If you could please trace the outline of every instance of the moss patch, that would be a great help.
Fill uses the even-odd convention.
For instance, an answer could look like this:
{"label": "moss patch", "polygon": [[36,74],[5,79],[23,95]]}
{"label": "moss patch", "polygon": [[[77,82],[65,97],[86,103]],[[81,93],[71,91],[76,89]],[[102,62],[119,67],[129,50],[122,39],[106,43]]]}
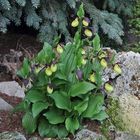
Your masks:
{"label": "moss patch", "polygon": [[102,123],[101,128],[101,132],[102,132],[104,136],[106,136],[108,140],[112,139],[111,132],[112,130],[112,132],[118,130],[122,131],[126,129],[125,128],[122,120],[120,115],[119,114],[120,109],[118,100],[116,99],[114,99],[110,97],[110,98],[107,99],[107,110],[106,110],[109,117],[109,118]]}

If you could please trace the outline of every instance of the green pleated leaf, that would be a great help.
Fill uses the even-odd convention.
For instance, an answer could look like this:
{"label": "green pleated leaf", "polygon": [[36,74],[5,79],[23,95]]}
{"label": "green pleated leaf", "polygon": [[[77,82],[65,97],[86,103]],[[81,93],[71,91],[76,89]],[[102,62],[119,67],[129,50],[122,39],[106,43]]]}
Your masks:
{"label": "green pleated leaf", "polygon": [[37,126],[36,121],[35,117],[34,119],[31,112],[27,112],[23,117],[22,122],[22,124],[26,131],[31,134],[34,132],[35,132]]}
{"label": "green pleated leaf", "polygon": [[76,67],[76,57],[74,51],[75,53],[75,45],[70,43],[69,43],[65,45],[67,46],[64,47],[64,51],[61,56],[60,61],[61,61],[60,65],[60,69],[61,73],[63,73],[65,76],[66,74],[67,80],[70,74]]}
{"label": "green pleated leaf", "polygon": [[77,118],[70,118],[70,117],[66,119],[65,124],[66,128],[68,131],[69,132],[73,134],[74,134],[74,132],[78,129],[80,125],[79,126],[79,122]]}
{"label": "green pleated leaf", "polygon": [[97,114],[93,115],[92,119],[95,120],[102,121],[106,119],[107,117],[108,119],[108,116],[106,112],[105,111],[101,111]]}
{"label": "green pleated leaf", "polygon": [[71,102],[68,96],[67,97],[67,93],[63,92],[55,92],[49,96],[54,99],[55,103],[58,108],[70,111],[71,109]]}
{"label": "green pleated leaf", "polygon": [[62,111],[61,111],[56,108],[50,108],[50,110],[48,112],[44,113],[44,116],[48,119],[49,123],[53,124],[57,124],[65,122],[64,121],[65,117]]}
{"label": "green pleated leaf", "polygon": [[46,137],[50,130],[50,125],[47,119],[41,119],[38,126],[38,131],[40,136],[42,137]]}
{"label": "green pleated leaf", "polygon": [[29,109],[30,105],[30,102],[29,102],[25,100],[24,100],[21,102],[17,105],[16,105],[12,111],[13,112],[18,112],[16,111],[25,112]]}
{"label": "green pleated leaf", "polygon": [[60,139],[64,138],[68,135],[68,131],[66,129],[63,125],[57,126],[59,125],[55,125],[49,124],[49,123],[47,119],[44,118],[40,120],[38,128],[38,131],[41,137],[54,137],[58,136]]}
{"label": "green pleated leaf", "polygon": [[89,98],[88,106],[86,110],[84,111],[86,112],[83,112],[82,116],[86,118],[92,118],[93,116],[93,115],[97,114],[101,111],[103,107],[104,99],[103,95],[99,94],[97,95],[91,95]]}
{"label": "green pleated leaf", "polygon": [[29,60],[26,58],[24,58],[23,64],[21,69],[18,71],[17,70],[17,75],[23,78],[23,79],[27,78],[30,72],[30,67]]}
{"label": "green pleated leaf", "polygon": [[48,103],[46,102],[35,102],[32,106],[32,111],[34,119],[38,114],[39,116],[39,113],[45,109],[49,108],[48,107]]}
{"label": "green pleated leaf", "polygon": [[75,106],[74,109],[74,110],[78,111],[79,114],[83,113],[87,108],[88,106],[88,99],[87,99],[83,101],[82,101]]}
{"label": "green pleated leaf", "polygon": [[83,3],[82,3],[79,8],[78,12],[77,13],[78,17],[82,18],[82,16],[83,18],[85,14],[83,6]]}
{"label": "green pleated leaf", "polygon": [[71,89],[70,87],[69,95],[73,97],[83,94],[87,94],[87,93],[97,87],[95,85],[88,82],[80,82],[74,85],[72,85]]}
{"label": "green pleated leaf", "polygon": [[54,56],[53,50],[51,45],[50,45],[46,42],[45,41],[43,48],[38,54],[36,58],[36,60],[38,63],[43,64],[50,63],[52,60]]}
{"label": "green pleated leaf", "polygon": [[68,132],[64,126],[60,126],[60,128],[58,130],[58,136],[61,140],[61,138],[66,138],[66,137],[68,134]]}
{"label": "green pleated leaf", "polygon": [[94,51],[99,52],[101,48],[100,47],[100,38],[98,34],[96,32],[96,34],[92,42],[93,43]]}
{"label": "green pleated leaf", "polygon": [[36,89],[32,89],[27,92],[26,99],[27,99],[32,102],[34,103],[35,102],[41,101],[45,101],[46,97],[44,93],[42,93],[42,91]]}
{"label": "green pleated leaf", "polygon": [[50,125],[48,121],[49,120],[43,119],[41,119],[39,123],[38,130],[39,133],[41,137],[56,137],[58,132],[58,127],[55,125]]}

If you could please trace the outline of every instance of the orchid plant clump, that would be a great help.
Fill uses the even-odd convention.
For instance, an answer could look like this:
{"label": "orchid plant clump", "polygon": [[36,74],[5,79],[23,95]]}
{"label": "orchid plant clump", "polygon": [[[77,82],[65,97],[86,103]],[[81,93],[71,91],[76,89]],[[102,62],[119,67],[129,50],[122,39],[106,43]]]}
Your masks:
{"label": "orchid plant clump", "polygon": [[[26,95],[23,101],[17,108],[22,108],[25,113],[22,120],[22,124],[28,133],[33,133],[37,130],[42,137],[55,137],[64,138],[70,133],[74,134],[76,130],[77,130],[81,127],[81,123],[83,119],[88,119],[102,121],[108,117],[105,111],[104,106],[104,97],[103,92],[113,92],[113,86],[109,83],[103,83],[102,78],[102,73],[104,69],[108,67],[108,65],[112,65],[108,59],[107,53],[101,49],[100,44],[100,39],[98,34],[94,33],[89,26],[90,22],[87,18],[84,17],[85,14],[83,8],[83,4],[81,4],[76,18],[71,24],[72,28],[77,28],[73,41],[68,43],[64,46],[59,43],[60,36],[54,40],[54,47],[45,42],[42,50],[38,53],[36,57],[29,61],[27,58],[24,59],[23,66],[18,72],[18,75],[24,79],[24,81],[31,81],[31,87],[27,87]],[[114,70],[119,74],[121,74],[121,69],[118,64],[113,66]],[[82,40],[82,37],[84,33],[84,37]]]}

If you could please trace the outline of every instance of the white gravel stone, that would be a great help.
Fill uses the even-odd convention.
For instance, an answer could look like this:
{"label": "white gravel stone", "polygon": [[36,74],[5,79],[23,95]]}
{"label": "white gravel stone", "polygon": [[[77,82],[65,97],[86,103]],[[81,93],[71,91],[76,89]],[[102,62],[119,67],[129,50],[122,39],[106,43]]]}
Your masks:
{"label": "white gravel stone", "polygon": [[24,98],[24,95],[25,97],[24,91],[16,81],[11,81],[7,82],[0,82],[0,92],[8,95],[9,96],[13,96],[17,97]]}
{"label": "white gravel stone", "polygon": [[0,99],[0,110],[2,110],[9,111],[13,109],[13,107],[4,100],[1,98]]}

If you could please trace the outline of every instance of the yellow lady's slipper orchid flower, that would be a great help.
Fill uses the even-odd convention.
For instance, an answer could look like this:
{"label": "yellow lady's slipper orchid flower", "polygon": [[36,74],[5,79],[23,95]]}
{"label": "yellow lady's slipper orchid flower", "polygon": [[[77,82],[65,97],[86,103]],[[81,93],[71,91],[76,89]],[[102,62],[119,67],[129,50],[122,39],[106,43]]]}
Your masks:
{"label": "yellow lady's slipper orchid flower", "polygon": [[86,59],[83,58],[81,61],[81,62],[84,66],[87,62]]}
{"label": "yellow lady's slipper orchid flower", "polygon": [[105,90],[110,93],[114,90],[113,86],[110,84],[109,83],[105,83]]}
{"label": "yellow lady's slipper orchid flower", "polygon": [[35,67],[35,74],[38,74],[42,68],[41,67],[37,67],[36,69]]}
{"label": "yellow lady's slipper orchid flower", "polygon": [[107,61],[105,59],[101,59],[100,63],[104,69],[105,68],[107,67]]}
{"label": "yellow lady's slipper orchid flower", "polygon": [[56,72],[57,68],[57,65],[56,64],[52,64],[51,67],[50,67],[52,72]]}
{"label": "yellow lady's slipper orchid flower", "polygon": [[100,53],[99,52],[98,58],[101,59],[107,57],[107,53],[104,51]]}
{"label": "yellow lady's slipper orchid flower", "polygon": [[47,67],[45,71],[45,72],[47,76],[51,76],[52,75],[52,71],[50,67]]}
{"label": "yellow lady's slipper orchid flower", "polygon": [[50,95],[51,93],[52,95],[53,89],[49,84],[47,87],[47,91]]}
{"label": "yellow lady's slipper orchid flower", "polygon": [[85,29],[84,33],[87,37],[91,37],[93,35],[91,30],[87,29]]}
{"label": "yellow lady's slipper orchid flower", "polygon": [[89,24],[89,22],[84,19],[83,18],[82,24],[87,27]]}
{"label": "yellow lady's slipper orchid flower", "polygon": [[59,54],[62,54],[63,52],[63,47],[62,46],[58,44],[56,49]]}
{"label": "yellow lady's slipper orchid flower", "polygon": [[89,80],[94,83],[95,83],[96,80],[95,75],[94,73],[90,75]]}
{"label": "yellow lady's slipper orchid flower", "polygon": [[86,53],[84,49],[82,49],[81,52],[82,55],[85,55]]}
{"label": "yellow lady's slipper orchid flower", "polygon": [[71,26],[73,27],[77,27],[79,24],[78,18],[76,18],[73,22],[72,20]]}
{"label": "yellow lady's slipper orchid flower", "polygon": [[121,68],[120,67],[118,64],[115,64],[113,68],[114,70],[117,74],[121,74],[122,72]]}

